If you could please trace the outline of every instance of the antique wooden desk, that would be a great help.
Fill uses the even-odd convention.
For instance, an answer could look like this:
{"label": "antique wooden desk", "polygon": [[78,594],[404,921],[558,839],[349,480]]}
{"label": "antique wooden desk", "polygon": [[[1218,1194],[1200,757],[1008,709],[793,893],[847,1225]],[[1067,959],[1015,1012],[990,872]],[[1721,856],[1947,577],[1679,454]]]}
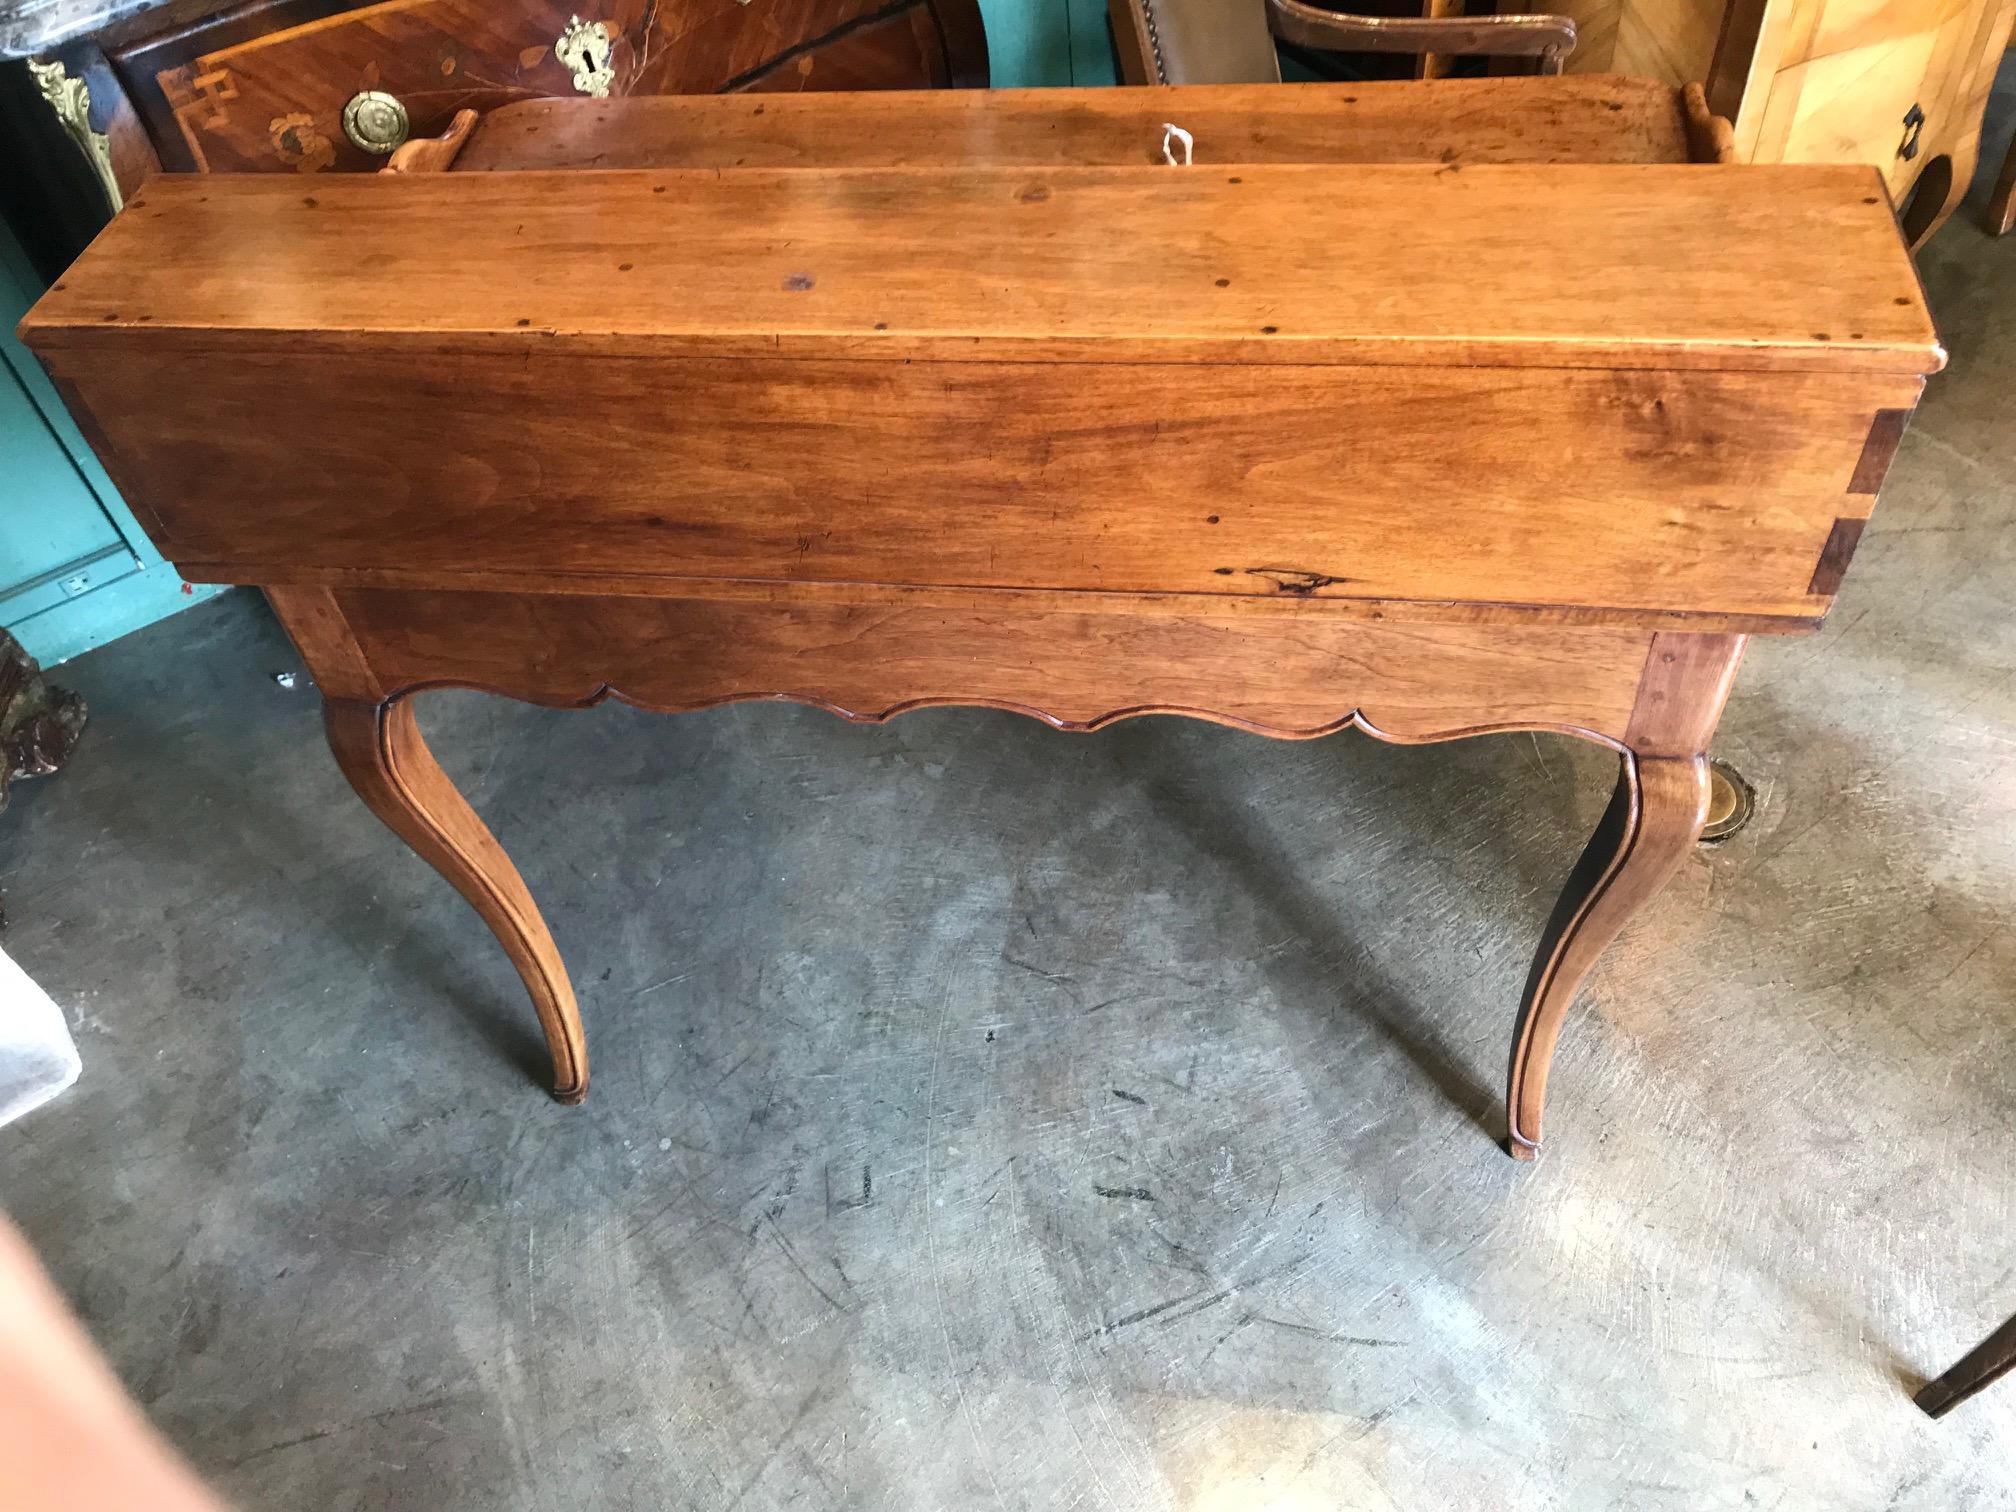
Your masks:
{"label": "antique wooden desk", "polygon": [[[1537,1150],[1547,1068],[1564,1013],[1599,952],[1686,855],[1703,822],[1706,750],[1748,634],[1810,630],[1828,610],[1924,376],[1943,360],[1880,181],[1869,168],[1684,165],[1689,121],[1675,93],[1532,79],[1492,108],[1454,84],[892,96],[801,111],[745,101],[662,100],[569,107],[548,103],[467,148],[493,168],[533,141],[563,141],[543,161],[647,163],[602,171],[409,173],[306,183],[271,177],[155,178],[23,323],[121,485],[182,573],[264,587],[323,690],[334,753],[365,801],[469,898],[513,956],[552,1045],[555,1096],[578,1101],[588,1073],[575,999],[545,926],[510,862],[428,755],[410,695],[454,684],[570,707],[613,696],[663,711],[778,697],[875,722],[923,705],[986,704],[1083,732],[1138,713],[1180,713],[1286,738],[1355,729],[1405,744],[1517,729],[1569,732],[1618,753],[1617,789],[1543,936],[1515,1030],[1507,1114],[1513,1154]],[[1161,164],[1160,121],[1194,129],[1196,166]],[[1319,160],[1431,154],[1456,135],[1430,164]]]}

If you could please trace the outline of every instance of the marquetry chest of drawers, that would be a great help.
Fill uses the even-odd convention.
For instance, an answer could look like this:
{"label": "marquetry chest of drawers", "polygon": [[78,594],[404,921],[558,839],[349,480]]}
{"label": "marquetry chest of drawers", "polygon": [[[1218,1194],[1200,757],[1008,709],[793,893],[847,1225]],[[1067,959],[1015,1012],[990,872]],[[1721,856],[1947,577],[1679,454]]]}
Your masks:
{"label": "marquetry chest of drawers", "polygon": [[439,134],[457,112],[535,99],[985,86],[988,78],[986,40],[976,0],[618,0],[599,5],[580,0],[259,0],[221,6],[214,0],[48,0],[12,8],[0,0],[0,55],[34,54],[45,92],[119,198],[153,170],[300,173],[376,170],[405,139]]}

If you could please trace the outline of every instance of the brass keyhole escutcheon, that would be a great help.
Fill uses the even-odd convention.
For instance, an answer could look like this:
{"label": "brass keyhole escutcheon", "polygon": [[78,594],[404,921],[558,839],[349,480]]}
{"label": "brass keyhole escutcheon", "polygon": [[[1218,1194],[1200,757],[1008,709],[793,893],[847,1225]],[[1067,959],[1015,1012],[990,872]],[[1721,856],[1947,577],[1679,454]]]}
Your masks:
{"label": "brass keyhole escutcheon", "polygon": [[407,110],[395,96],[376,91],[365,91],[354,95],[345,106],[342,121],[344,133],[355,146],[374,155],[388,155],[407,140],[411,127]]}
{"label": "brass keyhole escutcheon", "polygon": [[595,98],[608,98],[615,78],[612,62],[614,30],[609,23],[602,21],[585,21],[575,14],[555,43],[553,50],[556,57],[571,73],[576,91]]}

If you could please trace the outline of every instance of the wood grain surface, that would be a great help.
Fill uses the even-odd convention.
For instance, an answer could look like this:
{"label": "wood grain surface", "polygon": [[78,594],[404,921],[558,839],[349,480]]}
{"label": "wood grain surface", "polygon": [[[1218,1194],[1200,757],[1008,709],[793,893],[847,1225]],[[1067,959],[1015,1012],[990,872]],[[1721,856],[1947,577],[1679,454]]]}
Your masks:
{"label": "wood grain surface", "polygon": [[[408,701],[374,703],[325,698],[325,723],[332,754],[357,793],[382,821],[465,896],[502,944],[530,993],[553,1060],[552,1096],[564,1103],[579,1103],[587,1093],[588,1065],[585,1038],[572,986],[543,918],[506,853],[435,761],[422,738]],[[284,623],[290,623],[285,599],[275,599]],[[311,636],[302,637],[304,647],[316,645]]]}
{"label": "wood grain surface", "polygon": [[451,168],[471,137],[479,119],[479,111],[464,108],[456,113],[445,130],[438,137],[419,137],[410,139],[394,150],[386,159],[382,172],[393,174],[443,172]]}
{"label": "wood grain surface", "polygon": [[[1571,874],[1542,933],[1515,1028],[1507,1090],[1508,1152],[1518,1159],[1533,1159],[1539,1154],[1548,1074],[1567,1011],[1598,958],[1636,912],[1665,886],[1699,839],[1709,808],[1708,764],[1703,756],[1647,757],[1623,756],[1613,798]],[[1720,711],[1719,698],[1704,719],[1710,729]]]}
{"label": "wood grain surface", "polygon": [[1835,520],[1869,511],[1849,490],[1875,411],[1915,400],[1915,377],[1407,368],[1402,382],[1377,369],[1124,364],[613,361],[534,348],[519,362],[464,354],[411,363],[344,352],[290,356],[170,347],[80,363],[75,389],[102,429],[117,481],[181,571],[202,581],[289,582],[301,570],[540,573],[1486,603],[1727,616],[1711,628],[1818,618],[1832,599],[1812,590]]}
{"label": "wood grain surface", "polygon": [[1029,89],[778,98],[752,102],[701,96],[658,96],[607,101],[551,99],[512,104],[487,114],[461,165],[464,169],[673,168],[1008,165],[1075,166],[1162,164],[1162,124],[1173,119],[1193,134],[1195,163],[1451,162],[1584,163],[1685,161],[1689,155],[1686,123],[1675,90],[1643,79],[1513,77],[1484,80],[1384,81],[1346,87],[1327,84],[1204,85],[1141,89]]}
{"label": "wood grain surface", "polygon": [[1182,713],[1281,737],[1313,737],[1356,724],[1381,738],[1410,743],[1505,727],[1563,730],[1622,746],[1652,636],[1636,630],[1372,623],[1313,610],[1260,615],[1200,604],[1162,612],[1119,603],[1084,609],[973,595],[621,598],[588,595],[339,589],[330,597],[374,684],[388,695],[452,682],[554,705],[581,706],[610,695],[654,710],[680,711],[754,698],[816,703],[854,721],[875,722],[914,708],[955,703],[1014,709],[1062,729],[1091,730],[1135,714]]}
{"label": "wood grain surface", "polygon": [[306,185],[269,175],[155,178],[22,323],[33,346],[122,344],[142,324],[156,345],[184,332],[239,346],[387,348],[400,339],[513,350],[961,358],[1799,368],[1925,374],[1944,360],[1882,189],[1870,169],[1847,167],[1272,165],[1219,169],[778,170],[351,176]]}
{"label": "wood grain surface", "polygon": [[2016,0],[1933,0],[1874,6],[1834,0],[1730,0],[1708,77],[1708,99],[1731,120],[1739,158],[1746,162],[1865,162],[1882,171],[1914,247],[1934,233],[1967,194],[1979,155],[1983,120],[1999,64],[2016,22]]}

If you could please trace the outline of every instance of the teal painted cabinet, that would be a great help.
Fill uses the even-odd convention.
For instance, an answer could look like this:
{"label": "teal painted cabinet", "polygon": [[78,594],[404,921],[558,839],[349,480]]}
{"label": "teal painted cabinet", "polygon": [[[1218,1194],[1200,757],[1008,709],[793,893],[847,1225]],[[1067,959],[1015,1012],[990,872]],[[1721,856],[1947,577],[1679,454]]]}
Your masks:
{"label": "teal painted cabinet", "polygon": [[0,620],[44,666],[53,665],[221,591],[183,583],[149,542],[84,441],[38,364],[13,336],[14,328],[41,288],[10,234],[0,226],[0,415]]}
{"label": "teal painted cabinet", "polygon": [[991,83],[997,88],[1113,84],[1116,78],[1107,29],[1105,0],[980,0],[989,43]]}

